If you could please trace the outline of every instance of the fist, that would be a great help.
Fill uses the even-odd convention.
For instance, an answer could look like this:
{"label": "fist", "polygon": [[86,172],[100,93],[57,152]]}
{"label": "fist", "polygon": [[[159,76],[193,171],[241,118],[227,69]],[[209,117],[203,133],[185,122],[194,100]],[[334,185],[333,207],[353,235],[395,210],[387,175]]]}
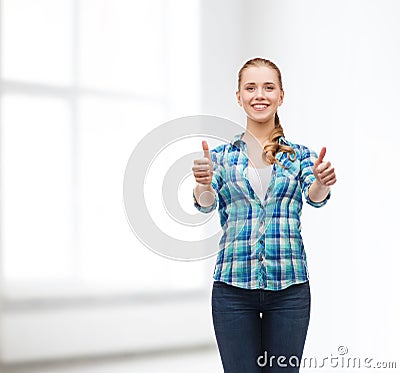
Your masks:
{"label": "fist", "polygon": [[203,158],[198,159],[194,160],[194,165],[192,169],[196,182],[200,184],[207,185],[211,185],[212,178],[213,174],[214,165],[211,158],[207,142],[202,140],[202,145],[204,154]]}
{"label": "fist", "polygon": [[324,186],[330,186],[336,183],[336,178],[335,171],[330,162],[324,162],[323,160],[326,153],[326,147],[323,147],[320,153],[318,158],[315,163],[313,169],[313,173],[316,178],[318,183]]}

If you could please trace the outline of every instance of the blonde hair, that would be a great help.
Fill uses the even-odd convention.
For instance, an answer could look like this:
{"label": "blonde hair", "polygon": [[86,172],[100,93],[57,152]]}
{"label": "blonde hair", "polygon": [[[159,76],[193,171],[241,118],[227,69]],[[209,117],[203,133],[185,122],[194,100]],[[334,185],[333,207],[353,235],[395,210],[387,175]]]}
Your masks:
{"label": "blonde hair", "polygon": [[[275,113],[275,127],[270,136],[269,143],[264,147],[263,151],[263,155],[271,164],[276,163],[283,167],[284,167],[275,157],[277,153],[281,151],[288,153],[290,161],[294,161],[296,158],[296,154],[292,147],[285,145],[281,145],[278,141],[281,136],[284,137],[284,133],[283,128],[281,125],[279,117],[277,113]],[[249,60],[243,65],[239,71],[238,76],[238,90],[240,90],[242,75],[244,70],[250,67],[254,67],[265,66],[272,69],[276,71],[280,88],[283,92],[282,80],[281,73],[279,69],[272,61],[265,59],[257,57]],[[293,158],[290,157],[291,154]]]}

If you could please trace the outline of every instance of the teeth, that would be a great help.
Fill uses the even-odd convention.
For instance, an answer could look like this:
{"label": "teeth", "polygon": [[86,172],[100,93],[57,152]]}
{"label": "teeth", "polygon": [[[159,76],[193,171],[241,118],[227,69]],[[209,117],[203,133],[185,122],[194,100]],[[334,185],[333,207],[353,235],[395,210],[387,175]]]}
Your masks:
{"label": "teeth", "polygon": [[258,109],[262,109],[267,107],[267,105],[260,104],[257,104],[253,106]]}

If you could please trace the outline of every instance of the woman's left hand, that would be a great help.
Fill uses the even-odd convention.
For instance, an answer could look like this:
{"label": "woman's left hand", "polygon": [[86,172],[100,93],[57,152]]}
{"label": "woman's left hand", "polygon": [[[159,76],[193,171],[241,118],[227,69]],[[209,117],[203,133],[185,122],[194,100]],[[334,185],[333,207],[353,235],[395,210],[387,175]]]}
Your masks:
{"label": "woman's left hand", "polygon": [[326,147],[323,147],[320,153],[318,158],[315,163],[313,169],[313,173],[316,178],[317,182],[322,186],[328,187],[336,183],[336,178],[335,171],[330,162],[324,162],[323,159],[326,153]]}

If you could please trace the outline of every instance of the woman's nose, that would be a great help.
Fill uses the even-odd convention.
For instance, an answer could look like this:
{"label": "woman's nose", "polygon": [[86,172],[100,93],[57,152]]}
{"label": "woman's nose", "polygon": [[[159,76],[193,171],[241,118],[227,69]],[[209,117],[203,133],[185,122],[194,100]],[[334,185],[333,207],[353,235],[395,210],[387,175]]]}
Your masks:
{"label": "woman's nose", "polygon": [[262,88],[258,88],[256,91],[256,97],[264,97],[264,92]]}

